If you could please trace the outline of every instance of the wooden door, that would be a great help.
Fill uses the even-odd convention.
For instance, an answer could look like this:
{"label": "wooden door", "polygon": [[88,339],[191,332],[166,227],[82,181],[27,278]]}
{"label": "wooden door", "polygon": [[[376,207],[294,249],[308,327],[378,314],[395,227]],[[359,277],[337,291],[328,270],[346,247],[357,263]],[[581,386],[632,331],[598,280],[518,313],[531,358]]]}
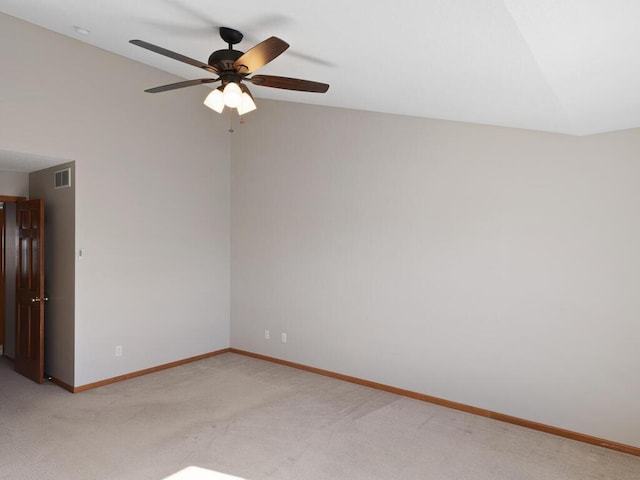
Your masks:
{"label": "wooden door", "polygon": [[5,327],[5,297],[4,299],[5,291],[5,277],[6,273],[5,266],[5,215],[4,204],[0,209],[0,346],[3,346],[0,356],[6,351],[4,335]]}
{"label": "wooden door", "polygon": [[46,299],[44,295],[44,201],[39,199],[16,202],[16,213],[18,232],[18,253],[16,287],[16,334],[15,371],[39,383],[43,383],[44,373],[44,303]]}

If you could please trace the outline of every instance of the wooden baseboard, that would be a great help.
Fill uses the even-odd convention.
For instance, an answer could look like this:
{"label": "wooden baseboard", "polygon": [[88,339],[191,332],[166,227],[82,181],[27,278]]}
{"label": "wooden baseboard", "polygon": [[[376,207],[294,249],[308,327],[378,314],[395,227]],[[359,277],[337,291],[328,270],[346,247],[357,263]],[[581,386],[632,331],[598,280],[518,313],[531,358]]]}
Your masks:
{"label": "wooden baseboard", "polygon": [[528,420],[440,398],[395,387],[366,380],[276,358],[241,350],[234,348],[229,348],[230,352],[294,368],[364,386],[388,392],[422,401],[473,414],[532,429],[589,444],[633,455],[640,456],[640,448],[633,446],[619,443]]}
{"label": "wooden baseboard", "polygon": [[57,385],[72,393],[74,393],[74,387],[61,380],[51,376],[47,377],[45,377],[45,381],[48,377],[48,380]]}
{"label": "wooden baseboard", "polygon": [[52,377],[53,382],[74,393],[77,393],[126,380],[148,374],[190,363],[230,352],[230,348],[223,349],[172,362],[165,364],[137,371],[126,374],[87,384],[76,387],[72,387]]}

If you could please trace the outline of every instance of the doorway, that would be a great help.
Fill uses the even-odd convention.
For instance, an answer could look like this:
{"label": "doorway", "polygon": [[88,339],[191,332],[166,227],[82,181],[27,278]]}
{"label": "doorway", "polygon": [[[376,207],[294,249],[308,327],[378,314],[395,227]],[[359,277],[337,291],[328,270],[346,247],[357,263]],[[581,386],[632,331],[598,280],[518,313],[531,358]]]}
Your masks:
{"label": "doorway", "polygon": [[[9,319],[17,319],[16,301],[17,255],[18,242],[17,201],[28,198],[42,198],[46,206],[46,234],[48,238],[44,250],[46,260],[45,275],[47,281],[46,292],[49,299],[45,305],[46,312],[44,362],[46,369],[45,377],[51,377],[70,390],[74,384],[75,334],[75,183],[76,173],[74,160],[26,173],[0,170],[0,202],[5,202],[4,243],[4,280],[4,305],[0,305],[0,311],[4,311],[4,357],[15,362],[16,358],[16,325]],[[68,183],[63,185],[56,181],[56,177],[66,170]],[[31,295],[30,300],[36,297],[46,298],[41,295]]]}

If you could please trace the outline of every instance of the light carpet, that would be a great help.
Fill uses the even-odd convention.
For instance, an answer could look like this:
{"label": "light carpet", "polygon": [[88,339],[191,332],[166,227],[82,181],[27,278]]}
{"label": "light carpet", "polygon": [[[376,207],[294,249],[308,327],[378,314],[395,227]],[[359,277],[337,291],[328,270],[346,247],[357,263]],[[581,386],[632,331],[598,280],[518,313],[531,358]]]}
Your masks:
{"label": "light carpet", "polygon": [[401,479],[486,480],[544,479],[583,480],[593,479],[640,480],[640,458],[345,382],[227,352],[219,356],[73,395],[53,384],[38,385],[13,372],[11,361],[0,359],[0,480],[41,480],[159,480],[191,465],[251,480]]}

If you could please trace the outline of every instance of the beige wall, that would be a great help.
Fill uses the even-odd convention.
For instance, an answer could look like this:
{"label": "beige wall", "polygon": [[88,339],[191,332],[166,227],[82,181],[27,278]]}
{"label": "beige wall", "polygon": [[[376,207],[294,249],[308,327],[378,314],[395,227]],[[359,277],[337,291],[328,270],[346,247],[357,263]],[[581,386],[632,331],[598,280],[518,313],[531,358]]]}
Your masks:
{"label": "beige wall", "polygon": [[22,172],[4,171],[0,171],[0,195],[4,196],[27,197],[28,191],[28,173]]}
{"label": "beige wall", "polygon": [[[84,251],[82,262],[76,259],[75,280],[74,385],[78,386],[224,348],[229,346],[229,137],[227,120],[201,105],[208,90],[202,86],[156,96],[144,93],[144,88],[178,81],[176,77],[7,16],[0,14],[1,39],[0,56],[3,65],[0,89],[0,149],[75,161],[76,185],[76,248]],[[115,358],[115,345],[123,345],[123,357]]]}
{"label": "beige wall", "polygon": [[[582,138],[527,131],[283,103],[260,100],[259,115],[249,115],[245,126],[232,139],[232,346],[359,377],[640,447],[640,378],[636,371],[640,361],[640,296],[640,225],[636,219],[640,198],[640,129]],[[288,332],[288,343],[280,343],[280,332]],[[271,340],[264,340],[264,329],[271,329]]]}
{"label": "beige wall", "polygon": [[[29,199],[43,199],[45,204],[45,293],[49,300],[45,304],[45,374],[52,376],[70,385],[74,382],[74,346],[75,326],[74,317],[75,293],[75,165],[73,161],[29,174]],[[54,171],[71,168],[71,186],[64,188],[54,188]]]}

